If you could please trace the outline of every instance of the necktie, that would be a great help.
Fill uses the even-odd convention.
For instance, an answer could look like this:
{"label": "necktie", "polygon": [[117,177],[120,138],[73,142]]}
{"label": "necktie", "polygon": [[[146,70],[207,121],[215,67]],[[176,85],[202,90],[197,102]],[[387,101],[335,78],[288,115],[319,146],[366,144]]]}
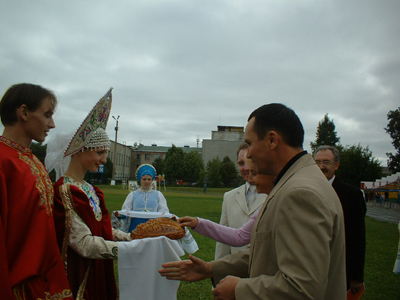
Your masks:
{"label": "necktie", "polygon": [[251,185],[248,190],[247,204],[249,209],[249,211],[252,207],[255,201],[257,196],[256,193],[256,187],[257,186]]}

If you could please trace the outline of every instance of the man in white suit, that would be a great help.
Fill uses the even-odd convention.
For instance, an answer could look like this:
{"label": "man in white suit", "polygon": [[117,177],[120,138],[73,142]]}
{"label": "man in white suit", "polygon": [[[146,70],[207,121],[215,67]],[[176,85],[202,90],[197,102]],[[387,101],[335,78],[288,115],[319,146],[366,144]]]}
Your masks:
{"label": "man in white suit", "polygon": [[[228,227],[239,228],[249,221],[255,212],[264,202],[266,198],[266,194],[257,194],[256,189],[253,182],[249,182],[249,167],[246,165],[245,160],[248,146],[245,142],[238,147],[237,154],[240,175],[246,182],[246,183],[237,188],[225,193],[223,200],[220,224]],[[248,246],[237,247],[229,246],[222,243],[216,242],[215,259],[221,258],[238,251],[247,247]]]}

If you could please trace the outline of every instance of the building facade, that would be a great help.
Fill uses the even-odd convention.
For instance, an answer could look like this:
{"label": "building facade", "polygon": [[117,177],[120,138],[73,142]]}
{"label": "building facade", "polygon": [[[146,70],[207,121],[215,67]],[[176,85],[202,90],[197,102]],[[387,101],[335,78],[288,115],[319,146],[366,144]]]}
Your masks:
{"label": "building facade", "polygon": [[[157,158],[161,158],[164,160],[167,153],[171,146],[158,146],[155,144],[150,145],[152,146],[147,146],[140,144],[133,147],[132,146],[131,167],[131,173],[134,177],[131,179],[136,179],[135,176],[137,168],[142,164],[152,164]],[[182,149],[184,153],[188,153],[194,151],[195,151],[201,154],[203,149],[187,146],[182,147],[176,147]]]}
{"label": "building facade", "polygon": [[216,131],[212,131],[211,139],[203,139],[202,146],[202,157],[204,165],[206,166],[208,162],[217,157],[222,161],[225,156],[229,156],[230,160],[234,162],[236,167],[238,168],[237,163],[237,155],[236,153],[238,148],[244,141],[244,127],[232,126],[218,126]]}
{"label": "building facade", "polygon": [[[113,180],[136,180],[136,169],[142,164],[152,164],[158,157],[164,160],[167,153],[171,146],[158,146],[154,144],[147,146],[135,143],[133,146],[129,146],[124,143],[117,143],[111,141],[110,151],[108,153],[108,157],[113,163]],[[243,143],[244,133],[244,127],[230,126],[218,126],[216,131],[212,131],[211,135],[211,139],[203,139],[202,144],[202,148],[192,147],[186,146],[177,148],[182,149],[184,153],[195,151],[201,154],[204,165],[206,166],[208,162],[218,156],[221,161],[227,155],[236,165],[237,157],[236,152],[240,144]]]}
{"label": "building facade", "polygon": [[127,180],[131,179],[131,163],[132,147],[128,146],[124,143],[122,144],[117,142],[111,141],[110,149],[108,152],[108,157],[113,163],[113,173],[112,180]]}

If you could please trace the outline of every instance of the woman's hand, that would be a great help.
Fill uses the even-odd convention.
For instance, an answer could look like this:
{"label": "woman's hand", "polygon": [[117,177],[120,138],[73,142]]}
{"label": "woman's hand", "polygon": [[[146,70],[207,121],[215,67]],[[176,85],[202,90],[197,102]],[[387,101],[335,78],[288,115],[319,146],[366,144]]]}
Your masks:
{"label": "woman's hand", "polygon": [[180,218],[176,221],[182,226],[180,227],[189,227],[193,229],[194,228],[198,225],[198,218],[196,217],[192,217],[187,216]]}

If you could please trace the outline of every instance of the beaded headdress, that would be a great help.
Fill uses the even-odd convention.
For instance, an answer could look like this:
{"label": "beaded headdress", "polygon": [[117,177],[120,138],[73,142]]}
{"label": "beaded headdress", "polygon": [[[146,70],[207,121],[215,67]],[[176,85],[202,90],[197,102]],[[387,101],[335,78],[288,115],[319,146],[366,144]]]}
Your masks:
{"label": "beaded headdress", "polygon": [[136,177],[140,182],[141,178],[145,175],[148,175],[152,177],[153,181],[155,179],[156,171],[156,170],[152,165],[148,164],[143,164],[139,166],[136,172]]}
{"label": "beaded headdress", "polygon": [[111,143],[108,135],[104,129],[102,128],[98,128],[93,134],[89,140],[85,145],[84,147],[90,150],[109,150],[110,148]]}
{"label": "beaded headdress", "polygon": [[[111,108],[112,100],[112,87],[110,90],[99,100],[91,111],[82,123],[72,138],[67,148],[64,153],[64,157],[69,156],[85,148],[106,147],[104,148],[109,149],[110,145],[110,141],[106,135],[105,131],[107,124]],[[96,131],[101,128],[103,131]]]}

